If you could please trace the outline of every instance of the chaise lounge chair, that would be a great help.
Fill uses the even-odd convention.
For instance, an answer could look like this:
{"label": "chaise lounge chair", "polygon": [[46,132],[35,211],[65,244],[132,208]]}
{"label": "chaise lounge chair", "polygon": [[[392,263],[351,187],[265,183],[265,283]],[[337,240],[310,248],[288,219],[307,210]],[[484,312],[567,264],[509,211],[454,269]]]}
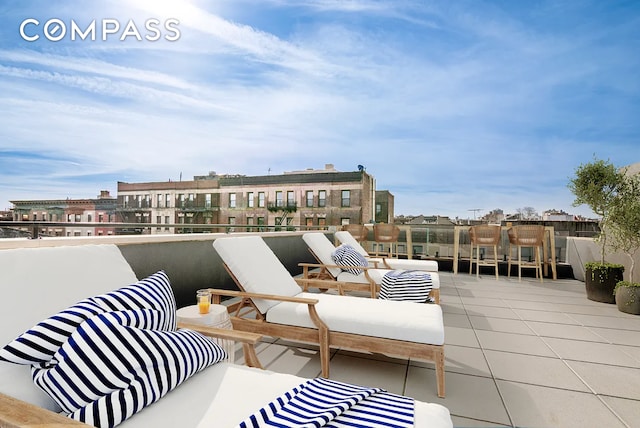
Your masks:
{"label": "chaise lounge chair", "polygon": [[[299,263],[303,270],[303,277],[307,279],[326,279],[335,281],[335,287],[331,287],[331,281],[323,285],[329,288],[338,288],[341,294],[344,290],[353,291],[366,291],[370,293],[371,298],[376,298],[385,275],[393,269],[379,268],[376,259],[369,260],[369,266],[363,268],[354,266],[337,265],[331,257],[336,248],[323,232],[310,232],[303,235],[303,239],[308,246],[310,251],[318,260],[318,264],[308,263]],[[440,303],[440,280],[437,272],[427,271],[431,278],[432,286],[430,295],[436,303]],[[428,263],[422,267],[433,268],[435,262],[408,260],[413,263],[422,262]],[[364,251],[360,245],[354,249],[359,252],[358,247]],[[406,263],[406,267],[397,269],[409,269]],[[411,270],[420,270],[413,266]]]}
{"label": "chaise lounge chair", "polygon": [[212,289],[213,297],[230,296],[239,297],[242,301],[229,307],[232,322],[235,329],[297,341],[319,344],[323,377],[329,377],[329,351],[331,347],[343,347],[358,351],[388,354],[434,362],[436,371],[438,397],[445,397],[444,350],[444,331],[442,311],[439,305],[428,305],[327,294],[303,292],[298,284],[263,240],[258,236],[218,238],[213,244],[229,273],[239,287],[240,292]]}
{"label": "chaise lounge chair", "polygon": [[[118,287],[136,283],[136,276],[116,245],[78,245],[65,247],[0,250],[0,284],[5,285],[0,307],[4,322],[0,324],[0,347],[10,341],[42,319],[92,295],[109,292]],[[297,376],[219,362],[195,374],[160,399],[124,421],[120,426],[127,428],[138,427],[186,427],[233,427],[286,392],[309,380]],[[88,426],[59,414],[61,408],[48,396],[36,387],[31,377],[30,366],[0,361],[0,427],[79,427]],[[415,401],[414,427],[452,428],[452,424],[448,409],[438,404]],[[223,330],[191,325],[181,325],[214,336],[242,342],[245,351],[259,341],[262,335],[234,330]],[[245,354],[245,362],[253,359]]]}
{"label": "chaise lounge chair", "polygon": [[389,269],[420,270],[430,272],[438,272],[438,262],[431,260],[418,260],[371,256],[351,233],[347,231],[337,231],[334,235],[337,240],[342,244],[350,245],[354,248],[362,255],[367,258],[371,266],[378,268]]}

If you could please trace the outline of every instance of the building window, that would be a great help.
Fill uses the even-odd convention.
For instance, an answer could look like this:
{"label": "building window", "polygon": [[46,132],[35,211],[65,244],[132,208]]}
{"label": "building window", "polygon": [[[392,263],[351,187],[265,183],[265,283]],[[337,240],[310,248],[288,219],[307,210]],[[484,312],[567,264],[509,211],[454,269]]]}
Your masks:
{"label": "building window", "polygon": [[124,206],[125,208],[129,207],[129,195],[125,195],[124,198]]}
{"label": "building window", "polygon": [[380,214],[382,211],[382,205],[380,203],[376,203],[376,214]]}
{"label": "building window", "polygon": [[178,200],[179,202],[178,207],[182,208],[184,207],[185,199],[185,195],[183,194],[178,194]]}
{"label": "building window", "polygon": [[265,207],[265,193],[263,192],[259,192],[258,195],[258,207]]}
{"label": "building window", "polygon": [[[229,217],[228,220],[228,224],[231,225],[235,225],[236,223],[236,218],[234,217]],[[229,227],[228,230],[230,232],[235,232],[235,228],[233,227]]]}
{"label": "building window", "polygon": [[206,194],[205,197],[205,207],[207,208],[211,208],[212,206],[212,194]]}
{"label": "building window", "polygon": [[247,207],[252,208],[254,207],[254,193],[252,192],[248,192],[247,195]]}
{"label": "building window", "polygon": [[306,207],[313,207],[313,197],[314,199],[313,191],[306,191],[305,197],[306,203]]}
{"label": "building window", "polygon": [[33,213],[33,221],[37,221],[37,213]]}
{"label": "building window", "polygon": [[350,190],[342,190],[341,193],[341,207],[350,207]]}
{"label": "building window", "polygon": [[284,206],[283,193],[282,191],[276,191],[276,206],[278,207],[282,207]]}
{"label": "building window", "polygon": [[236,194],[234,193],[230,193],[229,196],[229,208],[236,208]]}
{"label": "building window", "polygon": [[92,215],[90,214],[88,214],[88,218],[87,220],[88,222],[92,222]]}
{"label": "building window", "polygon": [[292,191],[287,191],[287,206],[292,206],[296,205],[295,201],[294,192]]}
{"label": "building window", "polygon": [[163,198],[162,194],[157,194],[157,206],[158,208],[162,207]]}
{"label": "building window", "polygon": [[75,214],[75,222],[81,222],[82,220],[81,214]]}
{"label": "building window", "polygon": [[308,228],[309,227],[313,226],[313,217],[307,217],[305,220],[305,224]]}
{"label": "building window", "polygon": [[318,207],[325,207],[326,205],[326,191],[324,190],[320,190],[318,193]]}
{"label": "building window", "polygon": [[156,219],[156,223],[159,224],[163,223],[162,222],[162,216],[158,215]]}
{"label": "building window", "polygon": [[[265,217],[258,217],[257,220],[257,224],[258,226],[263,226],[265,223]],[[260,227],[258,229],[258,231],[262,232],[263,230],[264,232],[264,228]]]}
{"label": "building window", "polygon": [[171,206],[171,195],[169,194],[165,194],[165,206],[166,208],[170,208]]}
{"label": "building window", "polygon": [[346,225],[350,224],[350,219],[348,218],[341,218],[341,225]]}
{"label": "building window", "polygon": [[326,218],[319,218],[318,221],[318,225],[320,228],[321,229],[326,229]]}
{"label": "building window", "polygon": [[99,214],[98,216],[98,220],[101,224],[104,220],[104,216],[103,214]]}

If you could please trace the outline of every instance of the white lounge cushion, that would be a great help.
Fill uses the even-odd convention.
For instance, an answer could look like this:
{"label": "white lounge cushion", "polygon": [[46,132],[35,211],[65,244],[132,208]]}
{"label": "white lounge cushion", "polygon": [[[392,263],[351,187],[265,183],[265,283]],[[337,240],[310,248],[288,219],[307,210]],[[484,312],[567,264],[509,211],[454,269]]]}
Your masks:
{"label": "white lounge cushion", "polygon": [[[307,380],[301,377],[240,366],[231,366],[219,364],[204,371],[210,379],[211,389],[216,388],[215,396],[197,428],[229,428],[234,427],[243,419],[285,392]],[[428,403],[416,400],[414,426],[421,428],[452,428],[452,422],[450,414],[447,408],[435,403]],[[192,388],[187,384],[198,382],[197,378],[205,378],[200,374],[193,380],[189,380],[162,400],[169,399],[181,389]],[[147,416],[143,413],[154,410],[152,406],[129,421],[134,422],[137,417]],[[180,426],[191,426],[191,420],[185,420]],[[201,395],[211,396],[210,391],[203,391]],[[250,385],[260,385],[251,389]],[[132,428],[127,423],[126,428]],[[144,426],[139,423],[135,426]],[[155,424],[147,426],[160,426]]]}
{"label": "white lounge cushion", "polygon": [[[300,292],[300,287],[278,258],[268,247],[260,236],[245,236],[241,237],[218,238],[213,242],[213,246],[224,262],[234,274],[239,282],[244,288],[246,292],[269,294],[284,296],[293,296]],[[272,300],[254,299],[254,303],[263,314],[267,310],[279,302]]]}
{"label": "white lounge cushion", "polygon": [[[420,270],[438,272],[438,265],[437,261],[429,260],[398,259],[394,258],[385,258],[386,261],[392,269],[415,270]],[[352,246],[361,254],[368,257],[368,253],[353,236],[347,231],[339,231],[335,233],[335,238],[343,244],[347,244]],[[383,266],[383,258],[369,258],[370,263],[379,262],[378,266]]]}
{"label": "white lounge cushion", "polygon": [[[116,245],[90,245],[10,249],[0,251],[0,282],[3,286],[0,309],[4,322],[0,323],[0,346],[3,346],[43,319],[89,296],[106,292],[136,282],[136,276]],[[0,361],[0,392],[53,411],[60,411],[60,407],[48,396],[34,385],[31,379],[28,367]],[[74,275],[70,281],[70,271]]]}
{"label": "white lounge cushion", "polygon": [[[321,263],[327,265],[336,265],[331,256],[336,248],[326,236],[320,232],[310,232],[303,234],[303,239],[316,256],[319,258]],[[331,274],[339,281],[347,282],[368,283],[368,281],[364,274],[355,275],[349,272],[343,271],[338,267],[328,269]],[[384,275],[390,269],[370,269],[367,271],[376,284],[380,285]],[[432,277],[433,289],[440,289],[440,282],[439,277],[435,271]],[[406,262],[416,263],[427,261],[409,260],[403,260],[395,259],[401,263]],[[425,270],[425,269],[413,267],[413,269],[403,268],[398,269],[413,270]],[[366,255],[366,252],[356,241],[357,246],[356,251],[359,246]],[[348,232],[342,231],[335,234],[343,232],[348,234],[352,237]],[[411,263],[403,263],[408,266]]]}
{"label": "white lounge cushion", "polygon": [[[357,275],[355,275],[349,272],[343,271],[336,277],[337,281],[346,282],[351,282],[367,284],[368,281],[364,273]],[[370,277],[376,284],[380,285],[382,284],[382,280],[385,274],[392,271],[388,269],[368,269],[368,274]],[[440,289],[440,283],[439,274],[436,272],[427,272],[431,275],[432,287],[434,289]]]}
{"label": "white lounge cushion", "polygon": [[[334,265],[336,264],[332,258],[332,254],[336,248],[326,236],[323,232],[311,232],[303,234],[303,239],[309,248],[322,264],[327,265]],[[342,271],[339,267],[328,269],[332,276],[337,278]]]}
{"label": "white lounge cushion", "polygon": [[[301,297],[319,299],[316,309],[320,317],[327,325],[331,331],[335,331],[421,343],[439,345],[444,344],[444,331],[442,311],[439,305],[425,305],[408,302],[390,301],[374,299],[365,299],[357,297],[302,292],[296,296]],[[266,315],[268,322],[312,328],[316,328],[308,315],[308,305],[282,302],[270,308]]]}

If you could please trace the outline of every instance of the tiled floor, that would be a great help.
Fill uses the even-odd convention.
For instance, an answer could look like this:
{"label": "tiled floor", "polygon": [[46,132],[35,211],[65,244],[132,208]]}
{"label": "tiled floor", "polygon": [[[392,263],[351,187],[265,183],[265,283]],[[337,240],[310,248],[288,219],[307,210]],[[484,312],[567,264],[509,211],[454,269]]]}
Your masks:
{"label": "tiled floor", "polygon": [[[331,362],[331,376],[337,380],[380,387],[424,401],[441,403],[450,410],[454,425],[458,427],[640,427],[640,317],[619,312],[615,305],[593,302],[586,299],[583,282],[571,280],[546,281],[542,284],[532,278],[495,280],[492,275],[480,276],[441,272],[441,304],[444,314],[446,345],[446,399],[437,399],[433,364],[390,357],[334,350]],[[277,340],[264,342],[258,346],[259,357],[266,369],[309,377],[320,375],[320,362],[316,348]]]}

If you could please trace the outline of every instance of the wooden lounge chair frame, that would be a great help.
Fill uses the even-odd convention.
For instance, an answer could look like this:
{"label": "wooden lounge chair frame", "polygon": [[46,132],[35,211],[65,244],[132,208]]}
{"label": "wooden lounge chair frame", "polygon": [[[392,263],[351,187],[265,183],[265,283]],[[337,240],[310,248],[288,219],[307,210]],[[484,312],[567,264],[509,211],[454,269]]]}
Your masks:
{"label": "wooden lounge chair frame", "polygon": [[[300,263],[297,265],[303,268],[303,278],[306,282],[298,282],[306,292],[309,285],[319,286],[319,288],[336,289],[343,296],[345,291],[361,291],[368,292],[371,298],[376,298],[379,292],[381,287],[369,274],[369,270],[388,269],[377,267],[377,262],[375,262],[373,267],[335,265],[331,265],[322,263],[321,258],[315,253],[311,247],[307,247],[318,263]],[[330,271],[331,268],[344,269],[356,269],[364,271],[364,276],[368,283],[339,281]],[[430,294],[433,298],[436,304],[440,304],[440,292],[439,288],[432,288]],[[315,279],[316,282],[310,281]]]}
{"label": "wooden lounge chair frame", "polygon": [[[320,302],[316,299],[245,292],[240,282],[224,261],[225,268],[238,287],[241,291],[210,289],[214,303],[221,303],[221,296],[236,297],[241,300],[227,307],[234,329],[301,342],[313,343],[319,345],[321,362],[322,376],[328,379],[330,372],[329,368],[330,358],[330,348],[346,348],[358,351],[396,355],[403,357],[434,362],[436,371],[438,397],[445,398],[444,345],[436,345],[383,338],[334,331],[330,331],[326,324],[320,317],[314,306]],[[261,299],[297,303],[307,305],[309,315],[316,328],[301,327],[267,322],[265,314],[260,312],[252,299]],[[245,318],[249,314],[255,314],[255,318]],[[299,285],[305,281],[296,279]]]}

